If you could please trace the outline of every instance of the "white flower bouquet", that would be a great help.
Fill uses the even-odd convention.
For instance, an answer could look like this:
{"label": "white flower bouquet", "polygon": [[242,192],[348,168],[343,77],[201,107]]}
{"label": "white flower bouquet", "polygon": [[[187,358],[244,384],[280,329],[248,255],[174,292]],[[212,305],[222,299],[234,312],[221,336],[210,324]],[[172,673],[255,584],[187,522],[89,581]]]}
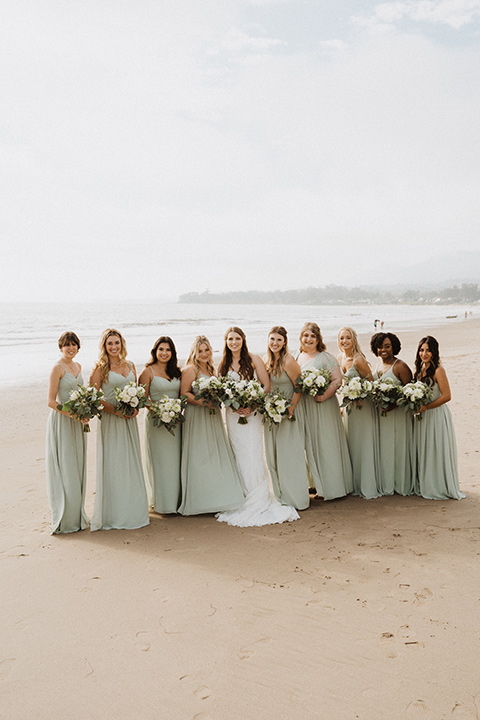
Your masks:
{"label": "white flower bouquet", "polygon": [[402,389],[402,397],[397,404],[407,407],[415,416],[417,420],[422,420],[422,413],[418,412],[419,408],[431,401],[433,397],[433,388],[421,381],[414,381],[416,382],[407,383]]}
{"label": "white flower bouquet", "polygon": [[[221,378],[224,389],[223,402],[226,407],[231,407],[235,410],[244,409],[250,409],[254,411],[254,414],[262,408],[265,396],[265,392],[263,387],[259,381],[255,379],[247,380],[243,379],[236,381],[228,377]],[[246,416],[239,416],[238,424],[247,424],[248,420]]]}
{"label": "white flower bouquet", "polygon": [[184,410],[187,404],[187,399],[185,395],[178,398],[171,398],[164,394],[159,401],[152,402],[149,407],[149,411],[153,419],[153,425],[156,427],[165,427],[170,434],[175,435],[175,428],[185,421]]}
{"label": "white flower bouquet", "polygon": [[381,410],[381,416],[387,416],[387,411],[390,406],[396,406],[400,404],[399,402],[403,397],[402,386],[398,384],[391,378],[380,378],[374,381],[371,396],[370,398],[373,404]]}
{"label": "white flower bouquet", "polygon": [[323,395],[331,382],[331,374],[329,370],[323,369],[308,369],[302,371],[295,383],[295,391],[300,392],[305,395],[310,395],[314,397]]}
{"label": "white flower bouquet", "polygon": [[350,414],[354,407],[362,410],[362,400],[369,398],[372,392],[373,382],[367,379],[359,377],[352,377],[347,380],[343,387],[338,390],[338,393],[343,396],[341,407],[347,408],[346,409],[347,414]]}
{"label": "white flower bouquet", "polygon": [[146,406],[148,400],[146,394],[144,386],[132,381],[122,388],[114,387],[114,392],[116,400],[116,404],[115,409],[121,411],[123,417],[127,418],[133,416],[134,412]]}
{"label": "white flower bouquet", "polygon": [[[81,421],[86,419],[89,420],[96,416],[100,418],[103,407],[102,402],[104,395],[103,391],[94,387],[86,387],[80,384],[76,390],[71,391],[67,402],[62,405],[57,405],[57,409],[71,414],[74,419]],[[90,428],[88,424],[84,424],[84,432],[90,432]]]}
{"label": "white flower bouquet", "polygon": [[209,406],[210,414],[212,415],[216,413],[216,408],[222,403],[224,396],[224,386],[223,379],[215,376],[207,377],[201,376],[192,382],[192,392],[196,400],[204,400]]}
{"label": "white flower bouquet", "polygon": [[269,431],[276,425],[278,425],[286,418],[290,417],[290,420],[295,421],[295,415],[289,416],[288,409],[291,404],[291,399],[278,389],[274,389],[264,395],[264,400],[260,410],[262,414],[262,422],[264,423],[269,422]]}

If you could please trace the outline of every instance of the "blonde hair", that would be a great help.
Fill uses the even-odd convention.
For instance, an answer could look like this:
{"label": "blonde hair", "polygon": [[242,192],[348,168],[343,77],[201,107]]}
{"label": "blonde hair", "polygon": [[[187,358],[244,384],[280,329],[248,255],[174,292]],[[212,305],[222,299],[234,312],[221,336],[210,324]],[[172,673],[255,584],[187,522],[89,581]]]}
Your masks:
{"label": "blonde hair", "polygon": [[314,334],[317,340],[317,351],[321,352],[327,349],[323,339],[319,326],[313,322],[308,322],[304,324],[301,330],[299,340],[300,338],[300,347],[303,352],[303,347],[302,336],[304,332],[308,330]]}
{"label": "blonde hair", "polygon": [[366,357],[361,348],[359,343],[358,338],[356,331],[352,328],[348,326],[343,326],[339,331],[337,337],[337,344],[339,349],[343,352],[340,343],[340,334],[345,330],[349,332],[351,336],[353,344],[353,356],[359,353],[362,357]]}
{"label": "blonde hair", "polygon": [[110,359],[106,349],[106,343],[108,338],[112,336],[116,336],[120,339],[121,345],[119,356],[118,355],[121,366],[126,362],[127,349],[125,340],[119,331],[108,327],[102,334],[99,345],[99,357],[94,367],[94,370],[99,369],[100,371],[100,385],[104,384],[107,380],[110,369]]}
{"label": "blonde hair", "polygon": [[[186,362],[186,365],[193,365],[195,369],[197,378],[201,371],[200,365],[198,359],[198,354],[200,345],[205,344],[207,345],[211,353],[213,353],[212,347],[207,337],[203,335],[198,335],[195,339],[191,347],[189,355]],[[210,358],[207,362],[207,369],[210,373],[210,375],[214,375],[215,371],[212,359]]]}
{"label": "blonde hair", "polygon": [[280,377],[284,369],[285,362],[288,352],[288,338],[286,329],[282,326],[273,326],[269,332],[269,336],[274,333],[282,336],[285,342],[280,350],[278,360],[268,345],[267,348],[267,356],[266,367],[268,374],[276,377]]}

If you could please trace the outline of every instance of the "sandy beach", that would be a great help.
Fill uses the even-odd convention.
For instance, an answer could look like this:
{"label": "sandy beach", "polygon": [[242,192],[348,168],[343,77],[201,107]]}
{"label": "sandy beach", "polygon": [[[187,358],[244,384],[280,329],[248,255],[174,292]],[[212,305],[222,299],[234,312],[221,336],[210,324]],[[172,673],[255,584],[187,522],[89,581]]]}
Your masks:
{"label": "sandy beach", "polygon": [[[456,320],[434,329],[452,388],[451,407],[457,435],[461,489],[468,494],[463,501],[430,501],[417,497],[388,497],[368,501],[352,497],[327,503],[316,499],[296,523],[243,530],[215,522],[212,516],[170,517],[151,514],[151,526],[133,531],[84,532],[63,536],[49,536],[50,515],[45,490],[44,449],[47,383],[2,391],[1,447],[2,451],[1,555],[2,559],[0,680],[2,720],[66,718],[205,720],[467,720],[480,719],[479,627],[480,423],[478,380],[480,373],[480,319]],[[96,423],[89,435],[87,513],[90,517],[94,503]],[[403,359],[412,367],[417,342],[429,330],[401,333]],[[360,337],[365,352],[369,346],[367,337]],[[334,343],[327,349],[337,355]]]}

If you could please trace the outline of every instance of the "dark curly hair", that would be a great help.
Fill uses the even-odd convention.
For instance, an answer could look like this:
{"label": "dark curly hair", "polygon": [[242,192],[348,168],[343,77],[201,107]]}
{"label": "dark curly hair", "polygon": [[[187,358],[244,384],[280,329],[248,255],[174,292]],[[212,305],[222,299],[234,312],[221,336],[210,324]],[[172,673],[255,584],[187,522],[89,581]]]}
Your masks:
{"label": "dark curly hair", "polygon": [[245,333],[237,326],[233,326],[228,328],[224,336],[224,345],[223,356],[218,368],[218,376],[226,376],[232,363],[232,353],[226,343],[229,333],[237,333],[242,339],[242,345],[240,353],[239,367],[239,374],[242,379],[249,380],[253,379],[255,371],[247,346]]}
{"label": "dark curly hair", "polygon": [[[433,385],[435,372],[440,364],[439,345],[437,340],[432,336],[426,336],[420,340],[418,345],[415,360],[415,365],[414,380],[420,379],[429,385]],[[429,366],[426,370],[424,374],[422,374],[422,369],[423,365],[420,356],[420,351],[423,344],[427,344],[428,348],[432,354],[432,358]]]}
{"label": "dark curly hair", "polygon": [[392,345],[392,351],[394,356],[400,352],[401,348],[401,343],[398,337],[394,334],[390,332],[378,332],[373,335],[370,342],[371,352],[376,356],[378,356],[378,352],[386,338],[389,339]]}
{"label": "dark curly hair", "polygon": [[151,351],[151,359],[146,363],[145,367],[153,365],[157,363],[157,351],[160,344],[163,343],[168,344],[171,352],[171,357],[168,362],[166,368],[166,373],[170,379],[181,377],[181,371],[178,365],[177,354],[175,345],[172,339],[168,336],[161,336],[156,341]]}

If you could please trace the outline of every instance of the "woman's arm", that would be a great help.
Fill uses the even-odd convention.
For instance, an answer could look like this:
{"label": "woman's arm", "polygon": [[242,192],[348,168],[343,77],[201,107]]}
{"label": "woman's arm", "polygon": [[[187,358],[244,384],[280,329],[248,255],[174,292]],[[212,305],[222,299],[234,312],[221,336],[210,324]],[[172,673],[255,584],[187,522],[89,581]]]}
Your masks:
{"label": "woman's arm", "polygon": [[403,386],[408,383],[412,382],[412,373],[410,369],[406,363],[399,359],[393,368],[393,372],[395,376],[399,379]]}
{"label": "woman's arm", "polygon": [[250,356],[256,372],[258,380],[265,387],[265,392],[269,392],[271,387],[270,378],[267,371],[264,363],[262,359],[257,355],[251,354]]}
{"label": "woman's arm", "polygon": [[[331,382],[326,390],[323,395],[318,395],[314,397],[317,402],[323,402],[329,399],[334,396],[337,390],[341,387],[342,383],[342,378],[340,366],[337,361],[336,367],[329,369],[331,374]],[[334,362],[336,362],[335,358],[332,356],[330,356]]]}
{"label": "woman's arm", "polygon": [[191,390],[193,382],[196,378],[196,368],[192,365],[188,365],[182,372],[181,377],[181,381],[180,394],[186,396],[189,404],[202,406],[206,406],[206,402],[202,399],[197,400]]}
{"label": "woman's arm", "polygon": [[[285,371],[287,375],[295,387],[296,381],[301,374],[301,370],[299,365],[297,361],[293,358],[290,354],[285,360]],[[291,399],[291,404],[288,410],[290,417],[293,413],[295,408],[301,397],[301,392],[294,392]]]}
{"label": "woman's arm", "polygon": [[[92,373],[90,377],[90,386],[96,387],[97,389],[101,389],[101,373],[100,368],[95,368]],[[121,414],[116,412],[114,406],[103,398],[102,401],[103,411],[101,412],[106,412],[110,414]]]}
{"label": "woman's arm", "polygon": [[435,400],[423,406],[419,410],[419,412],[436,408],[450,401],[451,399],[451,392],[449,383],[446,372],[443,366],[439,366],[435,372],[434,379],[438,384],[441,395]]}
{"label": "woman's arm", "polygon": [[356,369],[362,379],[373,380],[371,368],[365,357],[358,355],[354,360],[353,364],[355,369]]}

